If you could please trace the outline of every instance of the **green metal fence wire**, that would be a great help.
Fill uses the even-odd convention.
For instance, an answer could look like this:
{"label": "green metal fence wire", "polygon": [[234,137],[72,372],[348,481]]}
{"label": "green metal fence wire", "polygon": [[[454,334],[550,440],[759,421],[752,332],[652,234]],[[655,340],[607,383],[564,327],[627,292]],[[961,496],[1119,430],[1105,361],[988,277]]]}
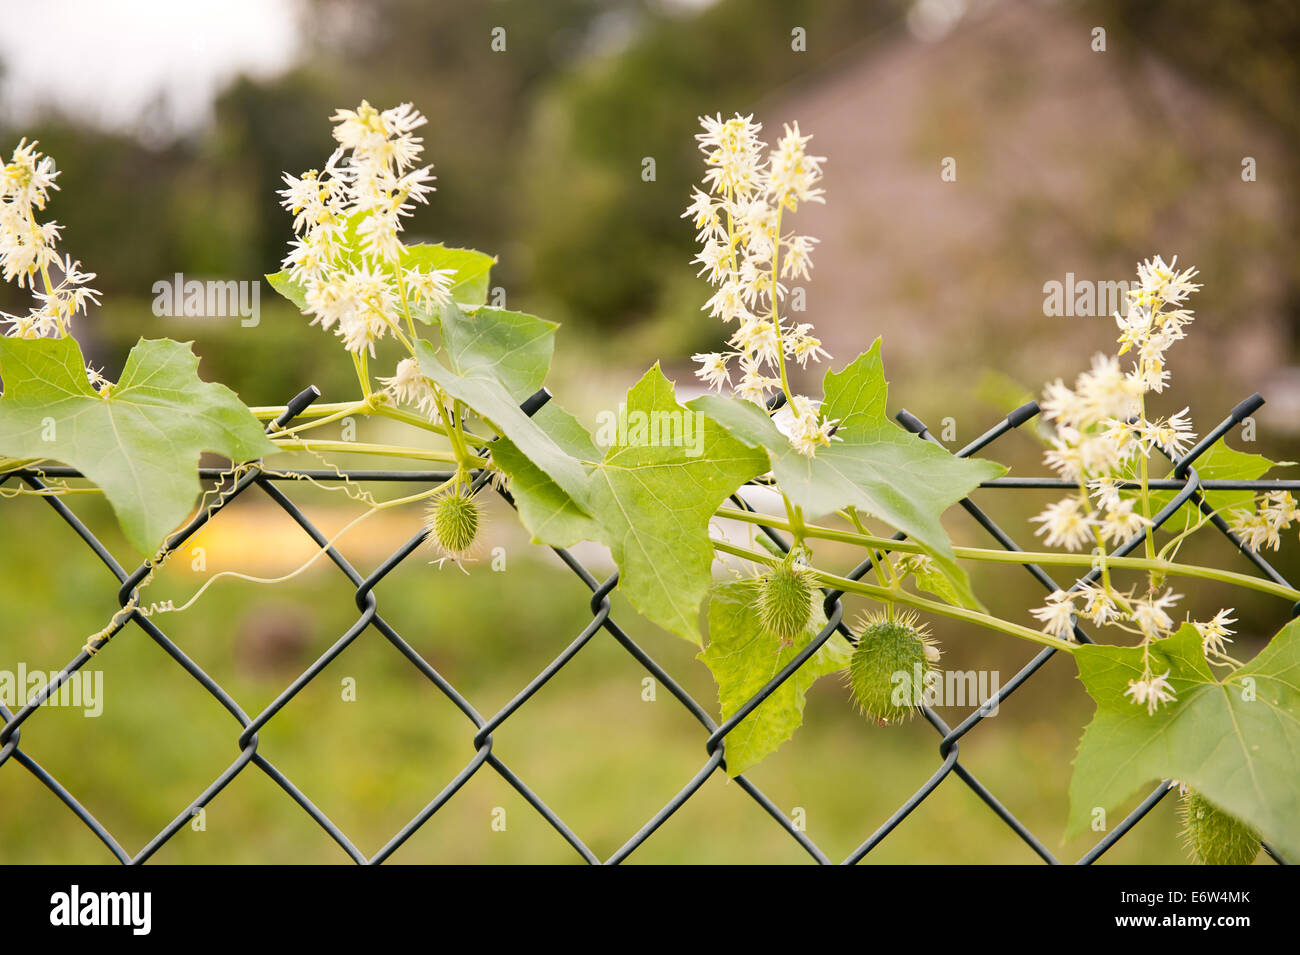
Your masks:
{"label": "green metal fence wire", "polygon": [[[358,617],[348,629],[259,713],[250,714],[135,605],[139,587],[152,570],[148,562],[128,573],[57,493],[42,498],[119,581],[118,604],[104,640],[131,624],[139,628],[224,707],[238,725],[238,757],[143,847],[133,852],[123,846],[62,783],[22,748],[23,723],[93,657],[86,647],[39,694],[14,713],[0,705],[0,772],[21,767],[42,783],[122,864],[143,864],[250,765],[268,776],[358,864],[382,863],[443,808],[470,778],[483,770],[499,774],[587,863],[619,864],[654,835],[718,770],[725,770],[726,739],[739,723],[811,658],[836,631],[853,643],[856,637],[843,619],[842,591],[825,591],[826,623],[819,635],[721,725],[611,617],[610,594],[618,584],[618,573],[599,580],[571,552],[557,547],[554,552],[591,592],[591,619],[570,644],[495,714],[485,716],[383,618],[379,611],[378,584],[425,542],[425,530],[411,537],[368,576],[362,576],[279,486],[283,482],[303,479],[436,485],[451,477],[450,472],[306,469],[270,472],[255,464],[236,473],[210,468],[200,469],[203,478],[220,482],[215,500],[165,543],[163,554],[178,549],[236,498],[256,490],[281,507],[328,557],[353,590]],[[464,767],[373,855],[365,855],[327,815],[259,749],[259,733],[311,681],[370,628],[377,632],[464,714],[473,754]],[[526,709],[529,700],[601,632],[615,641],[687,710],[701,726],[705,758],[697,773],[613,854],[603,861],[494,751],[494,735]],[[959,778],[1046,863],[1062,862],[960,761],[960,741],[1000,707],[1057,652],[1050,647],[1036,654],[991,698],[951,728],[927,705],[920,709],[939,736],[938,764],[929,779],[842,861],[854,865],[869,855],[951,774]],[[1264,404],[1258,394],[1241,403],[1175,465],[1172,479],[1151,482],[1153,487],[1178,492],[1153,520],[1159,527],[1188,502],[1211,515],[1204,493],[1217,490],[1300,490],[1300,481],[1201,481],[1194,463],[1207,449]],[[754,783],[740,774],[734,781],[814,862],[831,863],[829,856]],[[1127,834],[1175,787],[1166,780],[1076,862],[1090,865]],[[956,454],[970,456],[1040,413],[1034,402],[1014,411]],[[80,477],[73,468],[51,467],[8,472],[0,482],[21,481],[34,491],[47,491],[50,480]],[[1262,556],[1248,549],[1217,514],[1209,521],[1270,580],[1290,586]],[[1005,550],[1020,551],[1015,541],[968,497],[960,505]],[[982,488],[1041,489],[1066,487],[1056,478],[1003,478],[985,482]],[[320,396],[314,387],[299,394],[272,426],[285,426]],[[896,418],[920,440],[935,441],[921,421],[904,410]],[[474,493],[498,493],[510,502],[509,490],[493,488],[484,472],[473,480]],[[1026,561],[1024,568],[1050,592],[1059,586],[1042,568]],[[543,389],[521,406],[533,415],[551,396]],[[846,576],[858,581],[875,569],[869,557]],[[759,525],[777,547],[789,547],[779,531]],[[1130,552],[1143,540],[1140,535],[1115,551],[1117,557]],[[1092,642],[1088,634],[1076,626],[1076,640]],[[1264,848],[1277,863],[1286,862],[1267,844]],[[1094,579],[1095,572],[1073,583],[1077,588]],[[737,507],[750,507],[739,494],[732,498]]]}

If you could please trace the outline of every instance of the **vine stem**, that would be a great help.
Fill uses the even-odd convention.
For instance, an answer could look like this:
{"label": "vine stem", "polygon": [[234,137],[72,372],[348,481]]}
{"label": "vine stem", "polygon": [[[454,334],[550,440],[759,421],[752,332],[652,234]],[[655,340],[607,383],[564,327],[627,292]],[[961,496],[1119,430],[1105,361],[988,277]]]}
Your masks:
{"label": "vine stem", "polygon": [[41,462],[48,459],[36,458],[30,459],[10,458],[0,457],[0,475],[12,471],[21,470]]}
{"label": "vine stem", "polygon": [[[412,341],[418,340],[419,336],[416,330],[413,318],[410,310],[407,292],[403,274],[400,265],[400,261],[393,263],[393,269],[398,285],[402,310],[405,317]],[[412,355],[414,351],[412,346]]]}
{"label": "vine stem", "polygon": [[370,508],[349,522],[322,546],[317,548],[310,558],[290,573],[275,578],[259,577],[234,571],[221,571],[210,576],[189,599],[179,606],[160,611],[154,604],[142,612],[147,617],[159,612],[183,612],[195,604],[217,580],[229,578],[257,584],[274,584],[286,582],[300,576],[332,548],[352,529],[379,511],[429,498],[442,490],[440,486],[412,495],[371,504]]}
{"label": "vine stem", "polygon": [[778,207],[773,234],[773,242],[772,277],[770,293],[771,305],[771,317],[777,342],[777,353],[779,374],[782,388],[792,413],[794,413],[793,393],[790,387],[787,374],[778,301],[778,268],[780,253],[780,234],[784,205]]}
{"label": "vine stem", "polygon": [[[808,569],[821,583],[842,591],[866,596],[885,603],[902,603],[919,609],[1005,633],[1037,644],[1072,653],[1078,645],[981,612],[958,607],[927,599],[898,588],[879,587],[836,575],[811,567]],[[711,544],[716,550],[770,566],[781,563],[776,557],[714,539]]]}
{"label": "vine stem", "polygon": [[[1154,528],[1152,524],[1152,517],[1149,482],[1149,467],[1147,454],[1139,452],[1140,464],[1140,500],[1143,518],[1146,522],[1144,541],[1147,558],[1155,559],[1156,554],[1154,540]],[[1141,425],[1144,427],[1148,424],[1145,415],[1145,395],[1139,399],[1139,412]]]}
{"label": "vine stem", "polygon": [[454,405],[451,415],[447,411],[444,394],[434,385],[439,413],[444,423],[445,432],[451,441],[458,462],[463,468],[467,469],[475,466],[470,463],[471,459],[482,460],[476,458],[470,452],[461,433],[456,426],[460,422]]}
{"label": "vine stem", "polygon": [[354,453],[414,459],[461,465],[471,468],[484,466],[486,462],[483,458],[471,455],[468,460],[462,460],[457,454],[428,449],[342,441],[297,439],[277,440],[273,434],[272,439],[279,450],[286,451],[301,450],[319,452]]}
{"label": "vine stem", "polygon": [[[1158,559],[1106,556],[1107,568],[1158,572],[1176,576],[1211,580],[1255,590],[1293,602],[1300,600],[1300,591],[1274,582],[1244,574],[1195,565],[1189,565]],[[953,551],[958,558],[991,563],[1021,564],[1030,563],[1093,568],[1096,559],[1090,555],[1049,552],[1011,551],[954,546]],[[927,548],[913,541],[903,541],[844,531],[804,523],[800,530],[805,537],[910,553],[927,554]],[[791,528],[787,522],[771,516],[734,508],[723,507],[717,510],[716,516],[769,527],[790,532]]]}
{"label": "vine stem", "polygon": [[322,426],[355,414],[367,414],[374,406],[374,394],[371,397],[344,407],[333,413],[318,417],[288,428],[277,428],[270,433],[275,436],[291,437],[303,430]]}
{"label": "vine stem", "polygon": [[[297,416],[301,418],[327,418],[334,420],[354,413],[369,416],[381,416],[417,427],[433,433],[446,436],[447,432],[443,426],[411,412],[386,404],[374,404],[361,401],[330,403],[310,406]],[[249,409],[258,420],[273,420],[285,413],[285,406],[257,406]],[[491,440],[463,428],[462,435],[476,445],[486,445]],[[277,433],[287,433],[302,430],[299,426]],[[4,459],[0,459],[0,469],[4,468]]]}
{"label": "vine stem", "polygon": [[[382,405],[375,409],[375,414],[443,435],[447,435],[446,429],[442,426],[418,415],[387,405]],[[490,443],[488,439],[465,430],[460,433],[481,446]]]}
{"label": "vine stem", "polygon": [[[297,417],[304,418],[318,417],[333,414],[343,410],[356,407],[357,402],[339,402],[331,403],[313,404],[299,413]],[[256,418],[264,420],[271,420],[282,415],[286,409],[284,405],[279,406],[254,406],[249,409]]]}
{"label": "vine stem", "polygon": [[365,357],[362,353],[356,352],[352,352],[352,358],[360,386],[364,397],[368,398],[372,392]]}

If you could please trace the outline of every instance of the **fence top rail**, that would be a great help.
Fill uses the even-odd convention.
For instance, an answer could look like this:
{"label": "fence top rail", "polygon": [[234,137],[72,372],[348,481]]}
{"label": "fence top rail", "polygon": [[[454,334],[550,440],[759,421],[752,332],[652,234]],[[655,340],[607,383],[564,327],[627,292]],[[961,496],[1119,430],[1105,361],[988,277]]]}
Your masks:
{"label": "fence top rail", "polygon": [[[449,470],[290,468],[279,468],[262,472],[261,479],[277,481],[312,480],[344,480],[354,482],[401,482],[424,483],[445,481],[451,474]],[[1203,491],[1287,491],[1300,492],[1300,479],[1243,480],[1203,479],[1196,484]],[[1075,489],[1077,484],[1057,477],[1043,476],[1004,477],[981,482],[980,489],[1039,489],[1044,490]],[[84,479],[84,475],[75,468],[60,465],[47,467],[28,467],[5,472],[0,478],[34,478]],[[1154,490],[1183,490],[1192,479],[1149,479],[1148,486]],[[201,480],[215,480],[234,473],[229,468],[205,467],[198,470]],[[1133,489],[1141,486],[1137,481],[1117,481],[1116,486],[1122,489]]]}

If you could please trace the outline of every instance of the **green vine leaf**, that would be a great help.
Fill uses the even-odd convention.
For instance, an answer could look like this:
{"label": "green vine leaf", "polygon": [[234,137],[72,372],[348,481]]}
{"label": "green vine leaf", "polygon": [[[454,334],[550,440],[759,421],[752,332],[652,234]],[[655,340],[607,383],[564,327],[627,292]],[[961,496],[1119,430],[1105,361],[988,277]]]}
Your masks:
{"label": "green vine leaf", "polygon": [[[583,540],[600,540],[600,526],[573,497],[538,467],[506,437],[499,437],[492,445],[493,462],[510,478],[510,490],[524,525],[531,531],[533,543],[556,547],[567,547]],[[597,462],[602,455],[578,420],[552,400],[532,416],[531,422],[549,436],[566,453],[580,462]],[[581,499],[582,486],[575,489]]]}
{"label": "green vine leaf", "polygon": [[[580,501],[587,482],[587,473],[581,463],[518,407],[522,396],[513,394],[503,380],[511,380],[511,373],[503,367],[504,363],[480,360],[478,353],[460,351],[447,353],[453,367],[444,365],[433,345],[422,339],[415,343],[415,353],[422,372],[437,383],[448,395],[461,401],[486,421],[551,481],[576,501]],[[470,359],[462,366],[457,359]]]}
{"label": "green vine leaf", "polygon": [[1082,646],[1074,653],[1081,679],[1098,708],[1080,743],[1070,787],[1071,809],[1067,837],[1085,831],[1097,807],[1111,812],[1143,785],[1167,778],[1180,780],[1225,811],[1247,823],[1290,860],[1300,859],[1300,779],[1295,768],[1300,755],[1300,620],[1283,628],[1253,660],[1219,681],[1205,660],[1200,635],[1187,623],[1174,636],[1150,646],[1153,673],[1167,673],[1177,699],[1150,713],[1123,695],[1130,681],[1142,678],[1142,649],[1095,645]]}
{"label": "green vine leaf", "polygon": [[442,324],[448,368],[430,342],[416,342],[416,355],[425,374],[483,418],[500,436],[491,448],[494,461],[512,480],[512,492],[521,517],[536,542],[562,548],[584,539],[599,539],[598,529],[579,502],[588,482],[588,467],[602,456],[581,424],[551,400],[530,418],[518,405],[542,385],[552,357],[556,325],[528,315],[487,308],[474,310],[448,309]]}
{"label": "green vine leaf", "polygon": [[[764,630],[755,611],[758,598],[758,582],[752,579],[716,585],[711,592],[708,615],[709,645],[698,657],[708,666],[718,685],[722,719],[728,719],[798,654],[825,627],[826,619],[821,608],[817,607],[802,640],[796,640],[796,646],[779,647],[780,641]],[[853,652],[845,639],[837,632],[807,661],[725,737],[726,768],[729,776],[739,775],[769,755],[792,737],[802,722],[807,691],[819,677],[845,669]]]}
{"label": "green vine leaf", "polygon": [[621,572],[619,588],[648,619],[699,646],[699,609],[711,585],[713,552],[707,525],[717,507],[748,480],[767,469],[766,455],[730,436],[721,426],[701,415],[692,415],[676,401],[674,388],[656,363],[627,394],[625,406],[628,424],[645,414],[645,421],[682,421],[683,429],[695,432],[679,446],[666,441],[639,443],[630,436],[625,444],[612,444],[603,461],[595,467],[580,503],[600,527],[600,540],[609,547]]}
{"label": "green vine leaf", "polygon": [[926,547],[963,606],[979,609],[966,573],[958,564],[940,518],[942,512],[971,493],[980,483],[1005,474],[1005,467],[985,460],[957,458],[944,449],[908,433],[886,416],[887,383],[884,379],[879,337],[870,349],[840,372],[825,375],[823,415],[840,421],[836,436],[841,439],[807,457],[795,450],[764,411],[752,402],[709,395],[692,401],[689,406],[723,424],[731,434],[752,446],[766,449],[779,486],[810,520],[849,506],[886,522]]}
{"label": "green vine leaf", "polygon": [[490,377],[499,382],[519,403],[543,386],[552,359],[557,324],[528,314],[487,306],[461,308],[454,305],[444,310],[441,322],[442,340],[452,366],[461,377]]}
{"label": "green vine leaf", "polygon": [[190,515],[201,489],[197,469],[200,451],[217,452],[239,463],[276,451],[257,420],[231,390],[222,385],[202,381],[197,374],[198,360],[188,344],[165,340],[141,340],[129,353],[120,380],[105,394],[97,393],[88,382],[83,355],[74,338],[0,341],[0,369],[5,387],[0,400],[0,454],[16,458],[54,460],[76,468],[105,492],[131,545],[149,556]]}

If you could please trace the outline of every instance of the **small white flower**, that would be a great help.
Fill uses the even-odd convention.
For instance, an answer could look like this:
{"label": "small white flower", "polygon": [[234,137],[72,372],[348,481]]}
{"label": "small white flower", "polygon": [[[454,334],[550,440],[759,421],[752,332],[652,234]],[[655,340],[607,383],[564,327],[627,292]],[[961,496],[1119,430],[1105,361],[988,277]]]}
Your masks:
{"label": "small white flower", "polygon": [[704,180],[716,195],[746,195],[758,187],[764,164],[761,155],[763,144],[758,138],[762,125],[752,122],[752,114],[746,118],[738,115],[724,122],[720,116],[699,118],[705,132],[695,135],[708,167]]}
{"label": "small white flower", "polygon": [[1191,422],[1188,416],[1189,409],[1185,408],[1169,418],[1147,423],[1141,427],[1141,438],[1148,452],[1154,449],[1163,449],[1175,458],[1182,457],[1196,440],[1196,436],[1191,429]]}
{"label": "small white flower", "polygon": [[736,387],[736,394],[740,397],[760,405],[765,405],[768,396],[782,387],[779,379],[764,375],[755,368],[746,368],[742,367],[742,376]]}
{"label": "small white flower", "polygon": [[1170,670],[1164,673],[1158,676],[1147,675],[1144,679],[1136,681],[1130,681],[1124,695],[1131,697],[1133,703],[1137,705],[1147,705],[1148,715],[1153,715],[1160,705],[1177,700],[1171,684],[1167,680]]}
{"label": "small white flower", "polygon": [[1070,481],[1078,481],[1084,474],[1083,454],[1078,441],[1078,435],[1073,429],[1061,426],[1050,440],[1052,448],[1044,454],[1045,463],[1063,478]]}
{"label": "small white flower", "polygon": [[831,357],[821,346],[821,341],[811,334],[812,324],[802,323],[797,325],[785,335],[784,340],[786,355],[795,359],[801,367],[806,367],[807,360],[820,361]]}
{"label": "small white flower", "polygon": [[1079,550],[1094,539],[1093,526],[1096,522],[1095,515],[1084,509],[1079,498],[1069,497],[1050,505],[1039,515],[1029,520],[1042,524],[1034,534],[1045,535],[1045,543],[1049,546],[1062,546],[1071,551]]}
{"label": "small white flower", "polygon": [[1139,289],[1129,292],[1130,297],[1140,304],[1150,307],[1181,304],[1191,292],[1198,291],[1202,286],[1189,281],[1199,273],[1194,267],[1181,271],[1176,270],[1177,255],[1168,264],[1158,255],[1138,265]]}
{"label": "small white flower", "polygon": [[741,352],[754,357],[758,362],[776,368],[781,348],[776,329],[771,321],[752,317],[744,320],[729,342]]}
{"label": "small white flower", "polygon": [[815,187],[821,176],[821,165],[826,158],[807,155],[805,147],[812,137],[800,135],[798,123],[784,127],[784,134],[770,155],[769,168],[768,191],[775,197],[777,204],[796,210],[798,202],[811,201],[822,202],[824,190]]}
{"label": "small white flower", "polygon": [[1097,625],[1104,626],[1121,619],[1124,615],[1111,596],[1105,589],[1094,584],[1089,584],[1077,588],[1085,601],[1083,612],[1084,616]]}
{"label": "small white flower", "polygon": [[1104,543],[1121,543],[1144,531],[1152,522],[1134,510],[1135,500],[1130,498],[1116,502],[1116,506],[1106,509],[1100,522],[1100,530]]}
{"label": "small white flower", "polygon": [[716,292],[702,308],[709,310],[711,317],[719,318],[728,323],[736,319],[746,320],[754,317],[750,311],[746,301],[743,287],[737,278],[733,276],[723,281]]}
{"label": "small white flower", "polygon": [[727,276],[730,264],[731,251],[725,242],[716,237],[709,237],[705,241],[701,251],[693,261],[701,265],[698,275],[707,277],[711,283],[716,284]]}
{"label": "small white flower", "polygon": [[922,574],[928,574],[936,572],[936,567],[933,558],[929,555],[917,553],[904,558],[903,565],[911,572]]}
{"label": "small white flower", "polygon": [[725,236],[725,230],[720,212],[721,206],[713,197],[697,188],[694,190],[692,203],[682,215],[681,218],[690,218],[698,230],[697,241],[703,242]]}
{"label": "small white flower", "polygon": [[1272,521],[1267,512],[1236,509],[1232,512],[1229,524],[1230,528],[1250,550],[1257,552],[1266,546],[1276,550],[1281,546],[1280,532],[1281,527]]}
{"label": "small white flower", "polygon": [[406,288],[418,303],[430,308],[445,307],[452,303],[451,289],[457,270],[449,270],[408,268],[403,273]]}
{"label": "small white flower", "polygon": [[1081,398],[1061,380],[1057,380],[1046,385],[1040,406],[1045,419],[1059,421],[1067,423],[1076,420],[1081,415],[1084,405]]}
{"label": "small white flower", "polygon": [[1074,619],[1076,612],[1075,601],[1080,595],[1076,592],[1063,591],[1058,589],[1049,596],[1044,606],[1030,610],[1031,615],[1043,623],[1043,632],[1070,641],[1074,641]]}
{"label": "small white flower", "polygon": [[1077,428],[1108,418],[1126,419],[1137,410],[1137,396],[1115,357],[1098,354],[1093,357],[1091,369],[1079,375],[1075,389],[1083,405],[1085,420],[1072,422]]}
{"label": "small white flower", "polygon": [[1280,530],[1288,528],[1292,522],[1300,518],[1300,513],[1295,500],[1288,491],[1273,491],[1265,494],[1260,504],[1259,511],[1270,524]]}
{"label": "small white flower", "polygon": [[384,262],[393,263],[399,259],[403,246],[400,238],[401,226],[396,213],[384,213],[373,211],[361,220],[357,228],[357,234],[361,242],[361,248],[364,253]]}
{"label": "small white flower", "polygon": [[1118,342],[1121,346],[1117,354],[1123,355],[1132,348],[1141,346],[1150,336],[1152,328],[1152,316],[1150,311],[1143,306],[1133,305],[1126,316],[1117,312],[1114,317],[1121,333]]}
{"label": "small white flower", "polygon": [[839,421],[821,418],[819,410],[821,403],[803,396],[795,395],[793,405],[788,404],[777,411],[772,418],[774,424],[780,432],[790,439],[791,445],[802,454],[812,457],[818,447],[829,446],[832,440],[841,440],[833,434]]}
{"label": "small white flower", "polygon": [[388,378],[379,377],[379,381],[397,402],[414,406],[427,416],[431,416],[438,403],[432,381],[422,373],[418,361],[412,357],[402,359],[397,365],[394,375]]}
{"label": "small white flower", "polygon": [[1209,622],[1193,622],[1194,627],[1202,638],[1204,652],[1208,655],[1224,656],[1226,651],[1224,644],[1233,642],[1229,637],[1236,632],[1227,628],[1230,625],[1236,623],[1236,619],[1228,616],[1233,612],[1233,608],[1221,609]]}
{"label": "small white flower", "polygon": [[730,372],[728,368],[726,355],[719,353],[701,353],[693,355],[693,360],[702,366],[696,370],[696,375],[705,382],[712,389],[721,392],[724,385],[730,386]]}
{"label": "small white flower", "polygon": [[792,235],[782,241],[784,253],[781,263],[781,276],[785,278],[800,278],[806,281],[810,278],[810,270],[812,266],[811,258],[812,246],[819,241],[813,237]]}
{"label": "small white flower", "polygon": [[1107,511],[1113,510],[1119,507],[1122,499],[1119,486],[1114,478],[1102,477],[1091,480],[1088,485],[1100,509]]}
{"label": "small white flower", "polygon": [[0,201],[6,201],[17,207],[27,207],[37,210],[44,210],[50,192],[59,188],[55,182],[59,174],[55,168],[53,159],[36,151],[37,141],[29,143],[23,138],[12,152],[10,162],[0,168]]}
{"label": "small white flower", "polygon": [[1173,630],[1173,621],[1166,611],[1171,608],[1181,597],[1169,588],[1159,597],[1148,596],[1135,601],[1132,612],[1133,620],[1147,639],[1158,639]]}

